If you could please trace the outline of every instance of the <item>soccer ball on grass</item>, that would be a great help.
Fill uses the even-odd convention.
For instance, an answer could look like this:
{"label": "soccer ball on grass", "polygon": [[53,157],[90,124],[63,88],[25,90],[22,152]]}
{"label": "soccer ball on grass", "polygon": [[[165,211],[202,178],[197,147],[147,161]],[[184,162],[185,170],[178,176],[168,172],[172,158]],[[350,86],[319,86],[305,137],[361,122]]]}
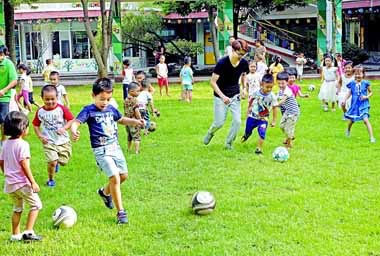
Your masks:
{"label": "soccer ball on grass", "polygon": [[69,228],[73,226],[76,223],[77,219],[77,215],[74,209],[68,206],[63,206],[65,205],[61,206],[55,210],[52,217],[54,226],[60,228]]}
{"label": "soccer ball on grass", "polygon": [[280,146],[275,149],[272,155],[274,160],[280,162],[284,162],[288,160],[289,158],[289,153],[287,149],[287,148]]}
{"label": "soccer ball on grass", "polygon": [[216,203],[214,196],[209,192],[205,191],[199,191],[194,194],[191,201],[191,206],[194,213],[200,215],[205,215],[210,213],[215,209]]}

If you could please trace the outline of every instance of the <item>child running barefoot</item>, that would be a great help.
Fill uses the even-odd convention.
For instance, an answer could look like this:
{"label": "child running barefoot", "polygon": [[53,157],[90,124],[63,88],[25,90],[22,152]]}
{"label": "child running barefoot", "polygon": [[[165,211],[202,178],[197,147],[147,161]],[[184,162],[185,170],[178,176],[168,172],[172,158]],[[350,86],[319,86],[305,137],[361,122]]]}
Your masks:
{"label": "child running barefoot", "polygon": [[345,118],[348,119],[348,127],[346,131],[346,136],[350,136],[351,129],[354,122],[363,121],[367,128],[370,138],[370,143],[374,143],[377,141],[374,137],[372,127],[369,121],[369,110],[370,108],[369,99],[372,95],[372,90],[369,81],[363,79],[365,75],[365,71],[363,66],[359,65],[354,67],[355,81],[350,82],[347,86],[349,90],[346,96],[342,102],[342,106],[344,106],[347,100],[352,96],[350,109],[345,113]]}
{"label": "child running barefoot", "polygon": [[333,60],[332,56],[328,55],[324,57],[321,77],[322,83],[318,97],[322,102],[322,106],[324,111],[327,112],[328,110],[328,105],[329,101],[331,103],[332,111],[335,111],[335,104],[337,100],[337,84],[340,78],[339,76],[337,67],[333,66]]}
{"label": "child running barefoot", "polygon": [[[33,176],[30,167],[30,151],[29,144],[23,139],[28,133],[29,120],[22,112],[12,111],[6,116],[4,124],[4,134],[11,137],[3,143],[3,149],[0,154],[0,166],[5,176],[5,193],[8,193],[13,201],[12,232],[11,241],[18,241],[22,240],[27,241],[37,241],[41,240],[41,237],[35,234],[33,229],[40,209],[42,208],[42,203],[37,193],[41,190],[40,189]],[[20,225],[21,216],[24,207],[24,203],[28,204],[30,208],[27,220],[25,231],[21,234]]]}
{"label": "child running barefoot", "polygon": [[242,143],[246,141],[251,135],[254,128],[257,128],[259,136],[258,142],[256,147],[255,154],[259,155],[263,153],[262,149],[266,134],[268,123],[269,115],[272,108],[274,109],[272,121],[271,126],[274,127],[276,122],[276,116],[275,105],[277,105],[276,96],[272,93],[273,83],[273,76],[270,74],[268,74],[263,76],[260,90],[257,91],[250,100],[248,108],[245,132],[241,139]]}
{"label": "child running barefoot", "polygon": [[[130,83],[129,84],[129,92],[127,97],[125,98],[124,103],[125,116],[129,118],[134,119],[140,120],[142,118],[141,117],[137,101],[137,95],[138,97],[140,90],[139,91],[139,86],[136,82],[132,82]],[[131,150],[132,146],[132,143],[134,143],[135,149],[135,154],[139,154],[140,143],[141,139],[140,132],[141,128],[139,126],[135,126],[127,125],[126,128],[128,139],[128,150]]]}
{"label": "child running barefoot", "polygon": [[117,123],[124,125],[144,126],[143,120],[132,119],[122,116],[121,113],[108,103],[112,97],[113,89],[111,80],[107,78],[100,78],[94,82],[92,90],[92,96],[95,103],[84,107],[78,115],[71,128],[73,139],[78,141],[80,133],[78,129],[80,125],[87,122],[89,129],[91,144],[92,148],[97,164],[109,179],[107,186],[98,190],[98,193],[104,202],[107,208],[114,209],[113,201],[117,209],[117,224],[128,224],[128,218],[123,206],[120,185],[128,178],[128,170],[126,161],[118,141],[118,132]]}
{"label": "child running barefoot", "polygon": [[[346,61],[344,65],[344,73],[341,77],[340,82],[339,80],[338,97],[338,102],[341,107],[344,114],[350,107],[351,98],[347,98],[345,105],[343,105],[343,102],[349,90],[350,89],[346,86],[350,83],[355,80],[355,77],[353,73],[353,62],[351,61]],[[343,114],[343,120],[346,120],[344,116]]]}

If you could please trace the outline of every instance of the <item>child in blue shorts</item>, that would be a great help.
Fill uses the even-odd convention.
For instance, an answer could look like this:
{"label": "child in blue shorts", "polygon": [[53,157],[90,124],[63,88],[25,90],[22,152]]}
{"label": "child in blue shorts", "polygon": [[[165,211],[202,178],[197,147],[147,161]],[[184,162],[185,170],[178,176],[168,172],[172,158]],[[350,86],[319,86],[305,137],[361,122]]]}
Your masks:
{"label": "child in blue shorts", "polygon": [[263,143],[265,139],[269,116],[271,110],[273,109],[273,116],[271,126],[274,127],[276,122],[276,115],[275,106],[277,103],[276,96],[272,93],[273,83],[273,77],[270,73],[263,76],[259,90],[255,92],[249,102],[249,106],[248,107],[245,134],[242,136],[241,141],[244,142],[250,137],[254,128],[257,128],[259,137],[255,154],[262,154],[262,149]]}
{"label": "child in blue shorts", "polygon": [[180,75],[181,81],[183,88],[182,96],[181,98],[186,101],[186,102],[191,103],[192,99],[193,81],[194,82],[193,76],[193,72],[191,68],[191,58],[189,57],[185,57],[184,61],[184,65],[181,70]]}
{"label": "child in blue shorts", "polygon": [[122,151],[118,142],[118,136],[117,123],[124,125],[143,126],[144,124],[143,120],[134,119],[123,117],[119,111],[109,104],[113,91],[113,87],[110,79],[106,78],[100,78],[94,82],[92,92],[92,96],[95,103],[84,107],[78,115],[71,128],[73,139],[75,141],[79,139],[79,133],[78,129],[81,124],[87,122],[89,129],[91,144],[92,148],[97,164],[100,168],[109,178],[109,182],[105,188],[100,188],[98,192],[107,207],[111,209],[114,207],[113,202],[114,202],[118,211],[117,216],[117,224],[128,224],[128,217],[123,207],[120,186],[127,178],[128,174],[127,164]]}

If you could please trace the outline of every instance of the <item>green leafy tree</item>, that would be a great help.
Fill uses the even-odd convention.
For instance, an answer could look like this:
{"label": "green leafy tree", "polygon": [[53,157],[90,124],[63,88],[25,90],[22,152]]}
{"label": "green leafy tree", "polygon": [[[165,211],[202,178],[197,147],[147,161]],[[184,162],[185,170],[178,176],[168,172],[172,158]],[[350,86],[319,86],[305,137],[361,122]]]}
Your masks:
{"label": "green leafy tree", "polygon": [[155,51],[158,43],[164,48],[165,54],[170,56],[182,57],[187,55],[196,56],[194,55],[204,52],[200,44],[185,40],[179,40],[173,41],[164,39],[159,32],[163,29],[163,23],[162,16],[158,13],[150,11],[146,12],[140,9],[140,12],[130,13],[123,14],[122,23],[122,27],[123,37],[126,41],[124,43],[143,50],[144,51]]}

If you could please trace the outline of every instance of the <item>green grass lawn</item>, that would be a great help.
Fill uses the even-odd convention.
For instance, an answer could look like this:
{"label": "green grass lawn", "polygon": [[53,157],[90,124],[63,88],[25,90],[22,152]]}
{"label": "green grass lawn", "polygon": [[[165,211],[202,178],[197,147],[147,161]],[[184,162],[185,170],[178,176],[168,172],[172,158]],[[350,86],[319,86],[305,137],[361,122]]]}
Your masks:
{"label": "green grass lawn", "polygon": [[[107,209],[95,191],[106,182],[106,178],[97,168],[89,143],[87,125],[81,127],[82,136],[79,142],[73,144],[73,156],[68,166],[62,168],[56,177],[57,185],[54,189],[46,188],[47,173],[41,145],[32,131],[26,140],[30,141],[32,156],[31,165],[35,177],[41,188],[40,196],[44,205],[35,227],[36,232],[44,237],[42,242],[31,244],[9,243],[12,207],[7,194],[0,194],[0,255],[157,255],[380,255],[380,177],[379,166],[380,140],[375,144],[370,144],[365,126],[361,123],[354,124],[351,139],[344,136],[346,124],[342,119],[342,111],[324,113],[317,98],[318,88],[313,92],[310,99],[299,99],[302,113],[296,129],[296,139],[288,161],[284,163],[273,162],[271,152],[282,143],[283,137],[278,126],[268,130],[263,156],[259,157],[254,154],[257,138],[257,132],[244,144],[237,140],[232,151],[224,150],[224,142],[230,126],[230,117],[208,146],[202,145],[202,140],[213,119],[213,105],[211,87],[206,83],[195,84],[194,100],[191,105],[179,101],[180,86],[171,87],[171,97],[160,97],[156,92],[155,102],[161,113],[157,131],[142,139],[140,156],[127,151],[126,133],[124,127],[119,127],[119,138],[128,162],[130,178],[122,187],[124,204],[129,214],[130,224],[126,226],[116,226],[116,211]],[[207,190],[215,195],[217,202],[216,210],[208,216],[195,216],[189,207],[192,194],[200,190]],[[52,227],[52,212],[63,203],[72,206],[78,214],[78,222],[71,230],[57,230]],[[91,101],[90,86],[67,87],[74,114]],[[380,111],[380,83],[373,81],[374,95],[371,99],[371,120],[376,136],[380,139],[379,117]],[[121,86],[116,86],[115,97],[121,99]],[[303,81],[304,92],[309,84],[320,84],[315,81]],[[243,101],[242,108],[245,114],[247,102]],[[243,134],[245,119],[238,137]],[[5,179],[0,176],[1,185]],[[23,215],[24,224],[27,210]]]}

